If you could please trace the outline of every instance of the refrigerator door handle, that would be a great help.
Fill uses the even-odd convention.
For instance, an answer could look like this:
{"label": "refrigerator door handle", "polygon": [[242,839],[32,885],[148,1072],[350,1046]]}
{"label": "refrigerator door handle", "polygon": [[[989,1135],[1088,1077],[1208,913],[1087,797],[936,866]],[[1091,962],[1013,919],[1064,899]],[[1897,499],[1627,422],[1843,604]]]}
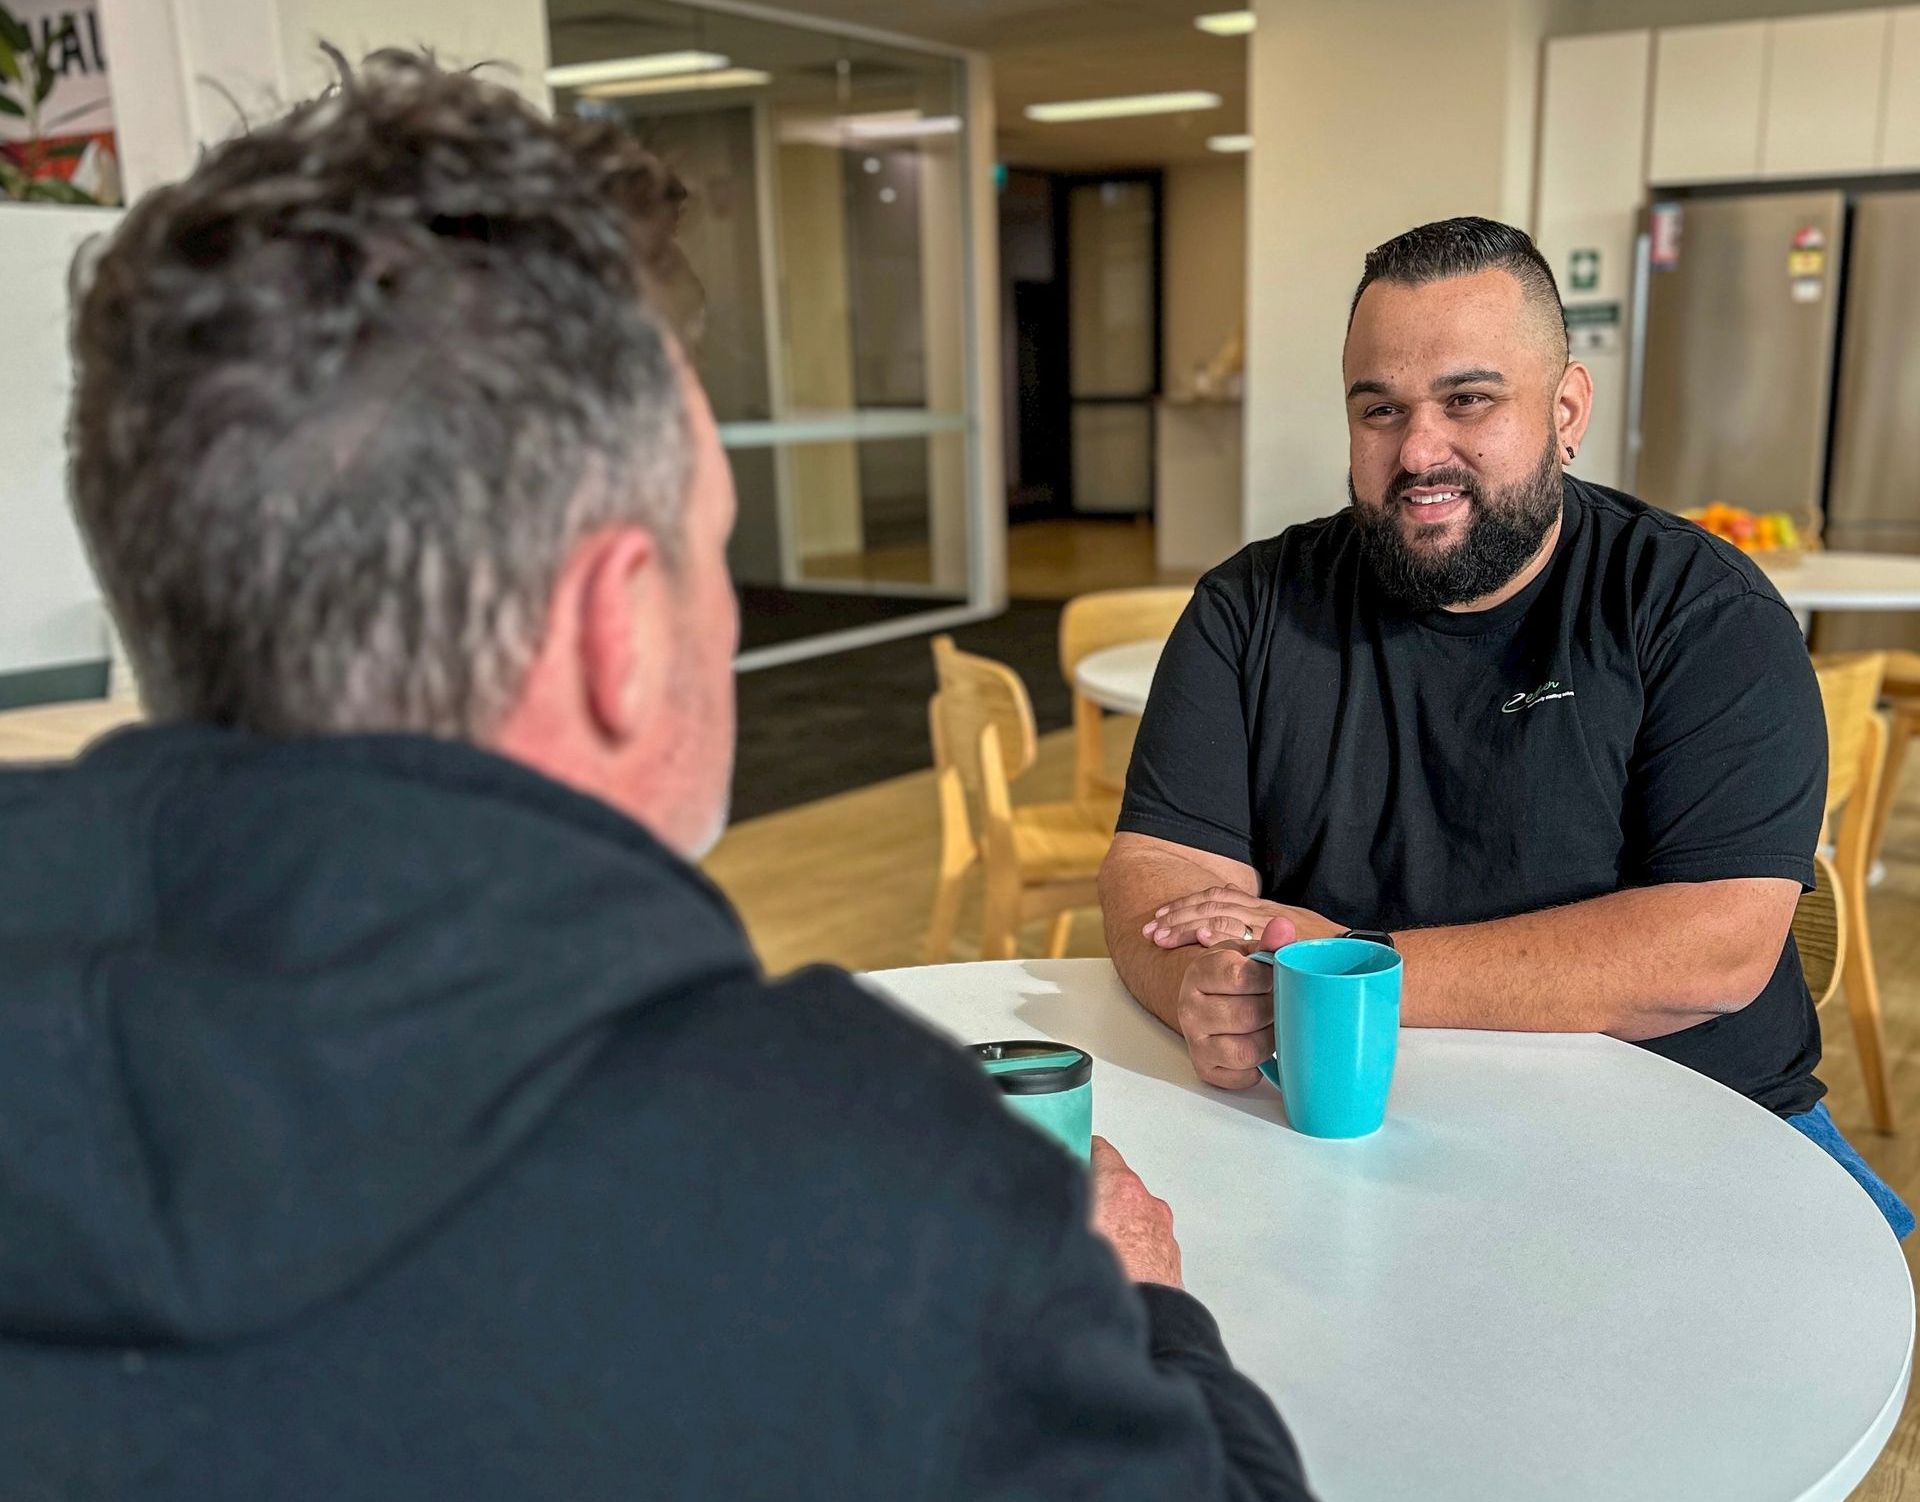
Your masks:
{"label": "refrigerator door handle", "polygon": [[1639,466],[1643,443],[1642,423],[1650,278],[1650,235],[1644,228],[1636,237],[1629,311],[1627,388],[1622,463],[1623,488],[1635,495],[1639,494]]}

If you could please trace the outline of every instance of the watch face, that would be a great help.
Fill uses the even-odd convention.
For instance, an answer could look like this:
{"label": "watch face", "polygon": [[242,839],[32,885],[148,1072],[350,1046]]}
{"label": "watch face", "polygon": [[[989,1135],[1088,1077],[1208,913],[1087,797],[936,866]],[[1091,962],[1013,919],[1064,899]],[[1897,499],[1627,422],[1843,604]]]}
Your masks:
{"label": "watch face", "polygon": [[1391,949],[1395,947],[1390,933],[1383,931],[1357,929],[1348,931],[1346,937],[1377,943]]}

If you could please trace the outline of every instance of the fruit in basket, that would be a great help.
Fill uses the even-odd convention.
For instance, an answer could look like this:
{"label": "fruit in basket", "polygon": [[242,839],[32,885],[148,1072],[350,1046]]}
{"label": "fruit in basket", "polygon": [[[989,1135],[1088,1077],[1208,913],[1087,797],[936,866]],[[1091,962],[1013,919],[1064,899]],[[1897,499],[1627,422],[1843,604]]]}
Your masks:
{"label": "fruit in basket", "polygon": [[1748,510],[1721,502],[1713,502],[1703,508],[1694,508],[1680,513],[1714,535],[1748,552],[1770,552],[1798,549],[1803,544],[1795,519],[1787,513],[1756,514]]}

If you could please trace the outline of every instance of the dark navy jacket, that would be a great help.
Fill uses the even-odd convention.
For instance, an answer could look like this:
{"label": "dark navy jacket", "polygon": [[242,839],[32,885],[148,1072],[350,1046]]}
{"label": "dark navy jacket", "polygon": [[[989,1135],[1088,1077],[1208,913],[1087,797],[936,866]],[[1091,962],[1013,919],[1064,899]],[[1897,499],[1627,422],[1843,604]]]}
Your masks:
{"label": "dark navy jacket", "polygon": [[513,764],[464,746],[403,737],[268,742],[199,727],[112,736],[72,766],[0,773],[0,1493],[9,1499],[508,1498],[1304,1498],[1292,1445],[1266,1400],[1230,1368],[1205,1310],[1182,1293],[1131,1288],[1086,1227],[1084,1177],[1064,1155],[1009,1117],[965,1058],[834,971],[765,981],[725,900],[627,818]]}

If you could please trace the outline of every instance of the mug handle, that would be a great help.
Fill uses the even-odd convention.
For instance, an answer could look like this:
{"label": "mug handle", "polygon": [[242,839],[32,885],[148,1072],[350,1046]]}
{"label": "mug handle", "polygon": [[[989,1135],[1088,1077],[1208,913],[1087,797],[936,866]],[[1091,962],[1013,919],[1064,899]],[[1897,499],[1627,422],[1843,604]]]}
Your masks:
{"label": "mug handle", "polygon": [[[1281,1088],[1276,1055],[1261,1063],[1257,1067],[1259,1073],[1269,1081],[1276,1089]],[[1248,954],[1245,958],[1273,967],[1276,963],[1275,952],[1268,950],[1260,950]]]}

